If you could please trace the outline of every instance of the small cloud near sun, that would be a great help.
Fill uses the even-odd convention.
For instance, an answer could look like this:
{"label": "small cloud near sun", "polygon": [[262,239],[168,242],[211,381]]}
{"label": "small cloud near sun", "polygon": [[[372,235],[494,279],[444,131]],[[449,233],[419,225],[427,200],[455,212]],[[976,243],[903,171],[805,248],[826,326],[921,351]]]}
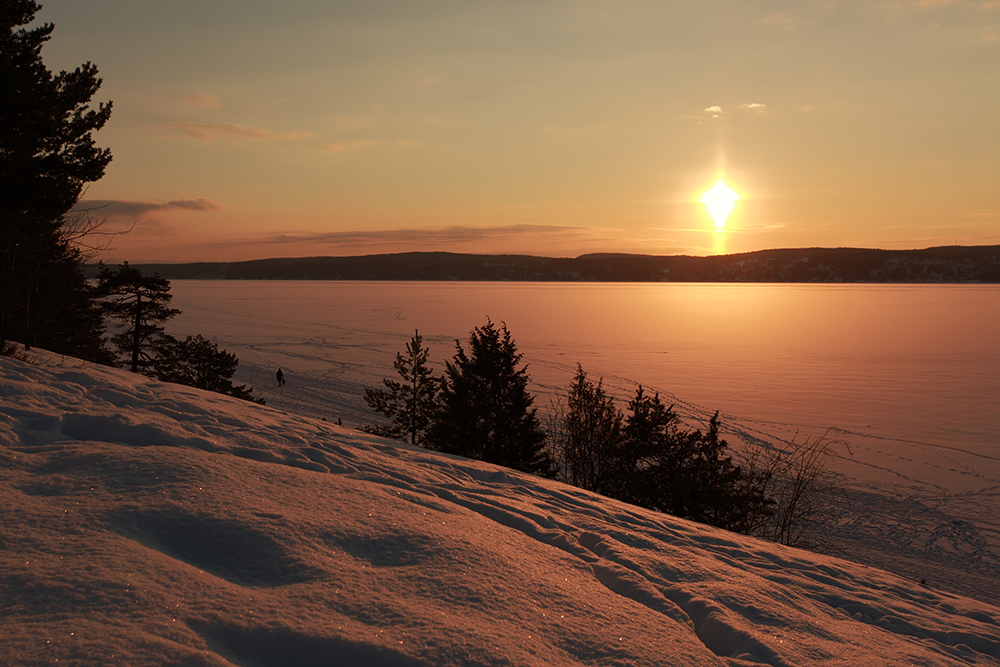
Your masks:
{"label": "small cloud near sun", "polygon": [[718,105],[713,105],[704,109],[705,112],[709,114],[714,118],[718,118],[725,113],[722,107]]}
{"label": "small cloud near sun", "polygon": [[766,110],[766,105],[761,103],[745,103],[740,105],[740,108],[746,110],[761,113]]}

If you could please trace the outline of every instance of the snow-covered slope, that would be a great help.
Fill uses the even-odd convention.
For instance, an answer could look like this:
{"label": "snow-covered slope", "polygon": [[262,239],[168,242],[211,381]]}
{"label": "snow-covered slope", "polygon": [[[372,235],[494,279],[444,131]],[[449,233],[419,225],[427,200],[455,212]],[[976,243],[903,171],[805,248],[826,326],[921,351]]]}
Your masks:
{"label": "snow-covered slope", "polygon": [[0,664],[240,665],[266,667],[289,665],[1000,665],[1000,609],[851,563],[754,540],[608,500],[561,484],[386,441],[319,421],[102,367],[38,367],[0,358]]}

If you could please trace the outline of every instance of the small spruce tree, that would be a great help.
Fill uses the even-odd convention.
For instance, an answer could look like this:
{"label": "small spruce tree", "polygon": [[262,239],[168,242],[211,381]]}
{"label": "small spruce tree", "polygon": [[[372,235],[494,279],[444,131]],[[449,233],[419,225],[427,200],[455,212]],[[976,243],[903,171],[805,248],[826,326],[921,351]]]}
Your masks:
{"label": "small spruce tree", "polygon": [[439,394],[437,414],[428,432],[428,447],[540,475],[552,475],[551,461],[545,448],[545,435],[539,424],[531,395],[526,388],[529,380],[526,366],[518,368],[522,357],[504,323],[499,330],[488,318],[486,325],[474,329],[468,338],[469,352],[465,351],[460,342],[456,341],[456,353],[452,361],[447,363]]}
{"label": "small spruce tree", "polygon": [[394,366],[401,380],[383,379],[384,389],[366,388],[364,400],[370,409],[389,418],[392,422],[388,425],[367,426],[367,431],[386,437],[406,440],[415,445],[423,445],[426,433],[432,421],[440,380],[433,375],[428,364],[429,351],[424,347],[420,333],[416,331],[406,346],[406,353],[397,353]]}
{"label": "small spruce tree", "polygon": [[655,494],[658,482],[648,473],[656,455],[676,449],[680,434],[680,421],[672,406],[665,406],[658,393],[647,394],[643,386],[639,385],[634,396],[628,404],[628,414],[623,431],[623,439],[617,472],[618,476],[614,481],[614,490],[617,497],[628,502],[647,505]]}
{"label": "small spruce tree", "polygon": [[561,420],[561,453],[568,483],[607,495],[612,495],[615,489],[621,452],[623,419],[620,411],[615,407],[613,398],[604,392],[602,379],[595,383],[589,379],[579,363],[577,373],[568,388],[567,409]]}

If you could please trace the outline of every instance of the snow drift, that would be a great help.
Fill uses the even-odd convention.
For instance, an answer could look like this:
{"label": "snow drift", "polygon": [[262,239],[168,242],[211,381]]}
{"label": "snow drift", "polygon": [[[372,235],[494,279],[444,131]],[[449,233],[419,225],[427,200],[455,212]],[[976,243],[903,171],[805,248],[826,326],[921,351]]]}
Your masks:
{"label": "snow drift", "polygon": [[0,664],[280,665],[939,665],[1000,664],[1000,609],[866,567],[748,538],[616,502],[574,488],[484,464],[422,450],[246,402],[101,367],[36,367],[3,357],[0,364]]}

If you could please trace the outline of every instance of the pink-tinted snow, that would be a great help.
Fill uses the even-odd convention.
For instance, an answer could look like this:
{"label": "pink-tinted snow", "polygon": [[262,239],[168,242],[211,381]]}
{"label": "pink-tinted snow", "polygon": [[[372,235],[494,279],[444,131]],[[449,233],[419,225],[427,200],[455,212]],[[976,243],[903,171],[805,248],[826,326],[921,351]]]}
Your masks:
{"label": "pink-tinted snow", "polygon": [[103,367],[81,365],[35,366],[0,357],[0,664],[21,665],[392,665],[1000,665],[1000,609],[857,564],[755,540],[615,502],[571,487],[484,464],[394,443],[324,422]]}

